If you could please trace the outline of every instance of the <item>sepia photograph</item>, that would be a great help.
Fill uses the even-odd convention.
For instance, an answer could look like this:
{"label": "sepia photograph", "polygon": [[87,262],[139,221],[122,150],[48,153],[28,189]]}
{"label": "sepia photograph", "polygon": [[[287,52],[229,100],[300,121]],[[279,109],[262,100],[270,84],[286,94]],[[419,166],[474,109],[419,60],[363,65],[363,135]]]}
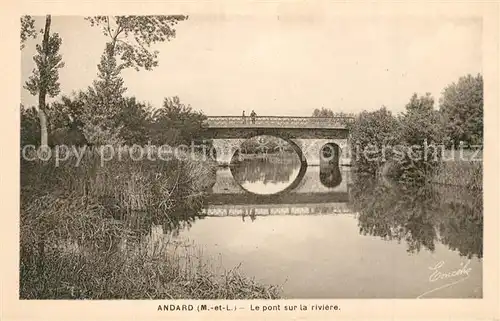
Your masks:
{"label": "sepia photograph", "polygon": [[[46,16],[22,16],[21,21],[22,77],[21,116],[21,236],[20,297],[26,299],[114,299],[393,298],[482,298],[483,222],[482,189],[483,82],[481,66],[481,19],[381,19],[316,21],[305,18],[283,18],[187,16]],[[439,76],[431,71],[440,66]]]}
{"label": "sepia photograph", "polygon": [[[88,301],[159,300],[148,308],[152,311],[246,311],[288,313],[327,311],[332,316],[346,308],[337,300],[352,299],[417,299],[435,303],[439,299],[485,299],[487,286],[498,279],[488,279],[484,259],[493,265],[498,256],[488,257],[484,221],[499,210],[485,211],[486,156],[497,133],[486,134],[485,73],[485,20],[480,14],[325,15],[283,10],[264,14],[236,12],[184,12],[112,15],[60,14],[48,10],[42,14],[25,12],[17,17],[20,73],[16,153],[19,169],[8,169],[18,182],[18,241],[17,301]],[[193,300],[220,300],[221,306]]]}

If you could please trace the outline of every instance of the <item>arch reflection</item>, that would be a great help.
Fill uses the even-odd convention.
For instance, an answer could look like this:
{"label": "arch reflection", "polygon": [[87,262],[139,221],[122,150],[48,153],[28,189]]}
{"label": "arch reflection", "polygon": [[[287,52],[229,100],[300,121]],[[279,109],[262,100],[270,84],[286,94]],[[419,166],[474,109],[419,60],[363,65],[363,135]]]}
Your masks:
{"label": "arch reflection", "polygon": [[244,142],[241,149],[234,154],[231,163],[231,173],[236,182],[246,191],[250,193],[264,195],[275,195],[289,190],[298,184],[305,172],[307,165],[303,159],[301,150],[296,144],[290,141],[272,136],[256,136]]}
{"label": "arch reflection", "polygon": [[253,194],[264,195],[275,195],[288,192],[296,187],[302,181],[308,166],[301,162],[290,162],[284,163],[276,162],[270,159],[251,159],[239,162],[229,168],[234,179],[239,186],[246,191]]}
{"label": "arch reflection", "polygon": [[340,148],[337,144],[333,143],[327,143],[321,148],[320,153],[320,181],[325,187],[329,188],[333,188],[338,186],[342,181],[342,177],[339,166],[340,154]]}
{"label": "arch reflection", "polygon": [[342,181],[342,177],[340,169],[338,165],[321,165],[320,167],[320,171],[319,175],[320,177],[320,181],[323,185],[324,186],[328,188],[333,188],[339,186]]}

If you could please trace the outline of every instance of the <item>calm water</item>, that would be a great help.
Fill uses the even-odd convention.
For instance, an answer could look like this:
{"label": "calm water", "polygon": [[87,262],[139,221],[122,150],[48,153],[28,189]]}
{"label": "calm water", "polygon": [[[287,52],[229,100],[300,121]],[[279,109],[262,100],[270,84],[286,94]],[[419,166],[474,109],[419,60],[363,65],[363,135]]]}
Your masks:
{"label": "calm water", "polygon": [[[203,249],[203,255],[210,259],[215,258],[225,268],[230,269],[240,264],[240,272],[263,283],[282,285],[284,296],[288,298],[427,298],[437,297],[476,298],[482,297],[482,197],[458,188],[428,187],[406,188],[387,181],[378,181],[354,176],[348,169],[331,166],[301,167],[299,162],[289,158],[247,160],[229,168],[220,168],[204,213],[206,218],[195,221],[189,229],[181,230],[178,237],[189,241]],[[459,275],[439,279],[438,274],[451,272],[463,268]]]}

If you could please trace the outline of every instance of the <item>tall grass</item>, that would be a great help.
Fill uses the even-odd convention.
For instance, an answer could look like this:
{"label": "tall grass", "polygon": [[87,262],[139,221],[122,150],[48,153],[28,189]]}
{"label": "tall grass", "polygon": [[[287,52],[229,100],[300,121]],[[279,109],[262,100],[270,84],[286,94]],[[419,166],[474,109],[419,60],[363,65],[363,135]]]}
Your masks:
{"label": "tall grass", "polygon": [[201,211],[205,191],[214,183],[216,165],[210,161],[196,160],[188,158],[152,161],[148,160],[136,161],[126,157],[112,159],[101,166],[101,158],[96,149],[88,149],[77,167],[75,154],[57,166],[52,162],[21,160],[20,267],[20,297],[25,299],[106,299],[189,298],[263,298],[276,297],[278,292],[275,288],[258,285],[251,280],[240,276],[234,271],[228,276],[215,274],[200,260],[196,261],[190,256],[180,264],[180,257],[168,242],[166,251],[149,251],[144,240],[150,235],[151,226],[158,225],[169,231],[175,231],[191,223]]}
{"label": "tall grass", "polygon": [[436,170],[435,174],[432,179],[432,182],[445,185],[460,186],[466,187],[473,190],[481,191],[483,187],[483,167],[482,162],[462,161],[457,160],[457,161],[442,162]]}
{"label": "tall grass", "polygon": [[240,275],[237,268],[227,271],[218,271],[207,261],[196,255],[191,248],[186,249],[174,244],[162,244],[169,251],[159,250],[153,246],[153,250],[141,242],[123,250],[103,255],[102,251],[83,252],[78,250],[50,251],[46,258],[48,262],[42,274],[38,273],[35,265],[25,264],[21,266],[21,298],[26,299],[253,299],[262,298],[273,299],[279,297],[279,288],[272,286],[264,286],[251,279]]}

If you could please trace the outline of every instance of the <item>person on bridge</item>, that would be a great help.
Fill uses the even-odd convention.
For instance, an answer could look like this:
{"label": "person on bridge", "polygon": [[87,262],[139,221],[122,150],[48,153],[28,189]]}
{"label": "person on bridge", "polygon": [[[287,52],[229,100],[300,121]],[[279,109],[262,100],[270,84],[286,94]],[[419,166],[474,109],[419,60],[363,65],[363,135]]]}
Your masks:
{"label": "person on bridge", "polygon": [[251,119],[252,119],[252,123],[255,124],[256,117],[257,115],[253,109],[250,115]]}
{"label": "person on bridge", "polygon": [[246,124],[246,117],[245,112],[244,110],[242,116],[243,124]]}

